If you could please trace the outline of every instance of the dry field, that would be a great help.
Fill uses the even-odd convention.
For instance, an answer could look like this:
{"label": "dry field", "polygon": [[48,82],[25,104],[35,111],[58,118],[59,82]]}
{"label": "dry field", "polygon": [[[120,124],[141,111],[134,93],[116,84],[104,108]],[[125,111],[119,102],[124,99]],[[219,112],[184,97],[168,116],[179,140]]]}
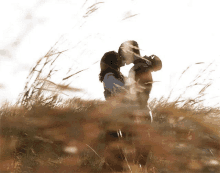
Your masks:
{"label": "dry field", "polygon": [[152,173],[167,172],[220,172],[220,161],[219,152],[220,148],[219,133],[219,110],[212,108],[207,108],[200,106],[194,107],[191,100],[180,107],[177,101],[169,103],[164,99],[151,101],[150,104],[154,119],[152,124],[146,118],[146,110],[139,110],[137,106],[122,103],[118,98],[105,102],[96,100],[88,101],[77,98],[64,101],[60,105],[54,100],[49,103],[40,97],[29,107],[22,105],[13,106],[5,105],[1,107],[1,126],[0,135],[1,151],[0,168],[1,172],[33,172],[40,173],[45,172],[49,173],[56,172],[58,173],[65,172],[147,172]]}
{"label": "dry field", "polygon": [[[175,172],[188,173],[201,172],[205,173],[210,172],[220,172],[220,141],[219,137],[220,123],[219,118],[220,110],[216,108],[204,106],[202,101],[205,94],[205,90],[211,86],[210,81],[206,84],[203,80],[198,96],[194,98],[186,99],[181,95],[174,101],[169,101],[169,98],[154,99],[149,103],[153,116],[153,122],[149,122],[148,109],[141,110],[135,102],[125,101],[131,96],[127,91],[125,95],[120,95],[108,101],[92,100],[84,100],[79,98],[63,99],[60,95],[65,91],[80,91],[80,89],[70,87],[65,81],[76,74],[63,78],[60,84],[52,83],[52,78],[55,71],[53,64],[62,52],[54,53],[51,49],[45,56],[38,61],[29,74],[26,85],[22,94],[15,105],[6,104],[1,107],[0,112],[0,143],[1,147],[0,160],[0,172],[3,173],[47,173],[94,172],[115,172],[170,173]],[[195,77],[187,90],[198,86],[198,82],[203,76],[204,70]],[[179,78],[181,78],[189,68],[188,66]],[[45,70],[46,66],[49,70]]]}
{"label": "dry field", "polygon": [[[61,77],[58,85],[52,78],[59,72],[55,65],[58,60],[64,61],[59,57],[69,50],[62,47],[63,43],[58,41],[36,64],[31,70],[28,76],[24,91],[20,96],[17,103],[14,106],[7,103],[0,108],[0,173],[64,173],[87,172],[121,172],[144,173],[216,173],[220,172],[220,110],[215,107],[208,107],[203,105],[203,99],[205,92],[211,85],[212,81],[201,80],[205,73],[208,67],[201,71],[190,84],[176,100],[170,101],[170,95],[166,99],[161,92],[161,99],[154,99],[150,101],[149,106],[152,110],[153,122],[149,122],[148,109],[139,109],[139,105],[134,102],[126,102],[123,98],[129,98],[129,92],[125,95],[120,95],[108,101],[92,100],[84,100],[80,98],[74,98],[64,99],[60,97],[65,91],[80,92],[82,89],[69,87],[72,81],[72,77],[84,71],[72,68]],[[201,87],[197,97],[188,99],[184,97],[184,93],[188,90],[199,86]],[[88,8],[83,18],[87,18],[96,11],[103,2],[97,2]],[[75,48],[81,43],[80,39],[70,50],[74,52]],[[191,66],[186,68],[180,77],[184,76],[187,71],[195,66]],[[134,17],[136,15],[127,14],[123,20]],[[84,24],[82,19],[81,23],[77,25],[79,29]],[[90,34],[85,40],[95,34]],[[173,89],[170,93],[172,96]],[[82,53],[86,50],[82,49]],[[85,60],[88,56],[84,56]],[[211,76],[209,72],[207,76]]]}

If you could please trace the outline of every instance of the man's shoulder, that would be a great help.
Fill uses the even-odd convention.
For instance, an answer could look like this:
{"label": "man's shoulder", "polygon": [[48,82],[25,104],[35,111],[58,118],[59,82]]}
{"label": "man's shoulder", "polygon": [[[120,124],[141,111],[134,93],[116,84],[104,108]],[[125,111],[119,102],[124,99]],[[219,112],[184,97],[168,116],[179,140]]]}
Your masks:
{"label": "man's shoulder", "polygon": [[142,62],[141,62],[134,64],[134,65],[131,69],[131,71],[133,71],[137,73],[138,71],[138,73],[141,72],[145,72],[151,70],[152,66],[150,64]]}

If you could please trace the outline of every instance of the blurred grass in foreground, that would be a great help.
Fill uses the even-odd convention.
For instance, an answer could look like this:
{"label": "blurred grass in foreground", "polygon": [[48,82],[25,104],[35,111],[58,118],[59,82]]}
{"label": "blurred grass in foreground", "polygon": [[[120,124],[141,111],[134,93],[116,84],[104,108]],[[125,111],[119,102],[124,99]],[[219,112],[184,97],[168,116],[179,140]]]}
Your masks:
{"label": "blurred grass in foreground", "polygon": [[[39,98],[30,109],[20,106],[8,106],[6,105],[1,108],[1,118],[0,143],[1,147],[0,162],[0,172],[110,172],[188,172],[220,172],[220,161],[219,152],[220,148],[219,133],[220,127],[219,114],[219,110],[215,108],[200,107],[194,108],[189,102],[181,107],[175,102],[167,102],[167,99],[154,100],[150,102],[154,119],[153,123],[143,120],[138,113],[138,107],[126,105],[114,99],[106,102],[96,100],[90,101],[75,98],[64,101],[58,105],[52,103],[47,105]],[[135,121],[138,117],[140,121]]]}

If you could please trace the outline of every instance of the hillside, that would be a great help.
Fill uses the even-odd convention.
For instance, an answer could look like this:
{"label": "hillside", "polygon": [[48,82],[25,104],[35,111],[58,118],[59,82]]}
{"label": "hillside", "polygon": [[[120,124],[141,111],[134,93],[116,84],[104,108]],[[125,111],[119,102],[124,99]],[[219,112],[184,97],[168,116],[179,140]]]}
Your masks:
{"label": "hillside", "polygon": [[115,99],[105,102],[96,100],[88,101],[77,98],[73,98],[65,101],[59,100],[61,102],[48,102],[40,99],[33,104],[31,109],[21,105],[14,106],[4,105],[1,109],[1,125],[0,129],[1,151],[0,168],[1,172],[45,172],[49,173],[56,172],[148,172],[156,173],[163,172],[185,172],[189,173],[198,172],[220,172],[219,141],[219,110],[202,106],[193,106],[192,102],[187,102],[181,106],[176,102],[168,102],[164,99],[151,101],[150,104],[154,120],[151,124],[146,118],[146,110],[139,110],[138,106],[122,104],[119,100]]}

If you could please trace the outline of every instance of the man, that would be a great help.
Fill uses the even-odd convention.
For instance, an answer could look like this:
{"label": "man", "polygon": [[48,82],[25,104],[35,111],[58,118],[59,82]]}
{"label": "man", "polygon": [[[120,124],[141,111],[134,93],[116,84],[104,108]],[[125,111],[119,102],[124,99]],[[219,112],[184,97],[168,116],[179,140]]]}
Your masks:
{"label": "man", "polygon": [[129,40],[121,44],[118,51],[119,55],[119,57],[125,61],[126,65],[133,63],[134,65],[130,70],[129,72],[128,81],[127,80],[128,85],[131,85],[131,90],[135,91],[135,94],[138,102],[141,108],[143,108],[147,105],[149,97],[152,87],[153,80],[151,72],[159,71],[162,67],[162,62],[159,57],[158,57],[154,55],[141,57],[139,47],[137,42],[133,40]]}

